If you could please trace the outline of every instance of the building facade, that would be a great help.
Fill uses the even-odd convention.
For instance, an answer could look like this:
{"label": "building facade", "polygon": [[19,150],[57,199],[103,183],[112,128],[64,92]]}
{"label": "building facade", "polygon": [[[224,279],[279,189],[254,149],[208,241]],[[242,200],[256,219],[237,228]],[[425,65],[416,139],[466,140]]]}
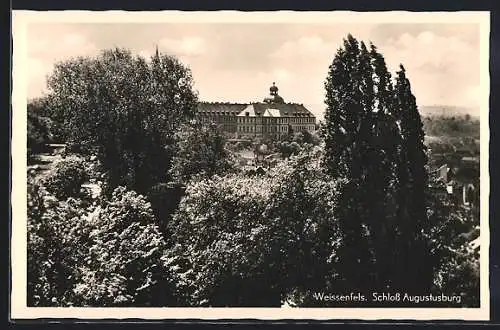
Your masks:
{"label": "building facade", "polygon": [[311,133],[315,131],[316,127],[316,118],[308,109],[301,104],[293,103],[286,103],[282,97],[278,94],[278,88],[274,82],[270,89],[270,95],[261,102],[257,102],[248,104],[234,103],[214,103],[200,102],[198,108],[198,114],[201,121],[205,123],[215,123],[224,132],[236,138],[253,137],[257,137],[277,139],[285,135],[295,132],[307,131]]}

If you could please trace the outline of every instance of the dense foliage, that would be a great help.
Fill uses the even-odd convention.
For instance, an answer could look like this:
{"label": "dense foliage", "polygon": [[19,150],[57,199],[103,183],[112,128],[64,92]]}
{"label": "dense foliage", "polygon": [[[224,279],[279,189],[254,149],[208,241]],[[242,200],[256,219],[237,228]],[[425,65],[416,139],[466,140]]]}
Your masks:
{"label": "dense foliage", "polygon": [[[190,71],[175,58],[157,53],[148,61],[123,49],[106,50],[96,57],[78,58],[57,64],[49,80],[50,94],[36,106],[43,110],[31,114],[32,147],[42,143],[48,134],[43,127],[56,127],[72,154],[57,162],[39,178],[28,177],[28,305],[33,306],[202,306],[279,307],[285,303],[294,306],[349,306],[346,302],[328,303],[314,298],[314,292],[349,294],[354,291],[369,295],[374,291],[463,295],[463,306],[477,306],[479,299],[478,252],[467,243],[479,235],[475,214],[457,206],[429,176],[422,121],[405,70],[401,65],[394,80],[376,46],[368,46],[349,35],[334,57],[326,80],[325,119],[319,135],[296,131],[280,141],[240,141],[228,144],[215,126],[204,126],[194,120],[196,99]],[[251,172],[233,158],[242,150],[255,159],[278,155]],[[49,126],[37,126],[38,116],[51,118]],[[104,193],[90,194],[82,187],[90,185]]]}
{"label": "dense foliage", "polygon": [[148,61],[144,58],[135,56],[129,51],[122,49],[104,50],[98,57],[81,57],[56,64],[48,83],[50,89],[52,112],[58,113],[56,117],[64,128],[68,141],[96,147],[103,165],[109,173],[110,188],[122,185],[140,192],[146,192],[156,183],[166,181],[172,155],[170,147],[176,128],[195,114],[197,96],[192,90],[192,72],[175,58],[157,53]]}
{"label": "dense foliage", "polygon": [[60,200],[64,200],[70,197],[79,197],[81,190],[81,186],[87,181],[89,177],[85,162],[81,158],[73,156],[56,162],[53,167],[45,177],[44,180],[44,185],[47,191]]}
{"label": "dense foliage", "polygon": [[290,134],[284,137],[283,141],[278,142],[276,147],[284,159],[294,155],[298,155],[302,150],[307,149],[320,144],[321,140],[317,134],[312,134],[306,130]]}
{"label": "dense foliage", "polygon": [[198,123],[194,123],[191,125],[185,125],[181,126],[176,135],[176,149],[172,164],[170,171],[172,178],[176,181],[185,183],[192,179],[193,176],[201,177],[205,176],[210,177],[216,174],[221,174],[230,170],[232,166],[231,158],[231,154],[225,147],[225,137],[220,133],[215,125],[203,126]]}
{"label": "dense foliage", "polygon": [[31,182],[28,197],[29,208],[28,223],[28,305],[35,306],[121,306],[175,305],[175,286],[166,261],[162,259],[165,252],[165,243],[154,222],[154,218],[150,205],[143,196],[122,187],[116,188],[109,199],[92,204],[73,198],[62,201],[57,200],[46,191],[37,183]]}
{"label": "dense foliage", "polygon": [[480,124],[479,119],[470,117],[468,114],[464,116],[428,116],[423,119],[424,129],[427,135],[436,136],[461,137],[465,137],[479,139],[480,131]]}
{"label": "dense foliage", "polygon": [[53,137],[52,133],[51,124],[52,122],[49,117],[44,116],[43,112],[40,111],[33,105],[34,101],[33,102],[29,103],[27,115],[27,153],[30,158],[32,158],[36,152],[37,153],[44,151],[45,145],[51,141]]}
{"label": "dense foliage", "polygon": [[28,188],[28,306],[67,306],[75,303],[73,288],[79,280],[78,265],[82,263],[88,252],[89,242],[88,236],[92,228],[87,225],[85,216],[90,206],[86,203],[79,199],[70,198],[66,200],[60,201],[46,191],[42,185],[31,177]]}
{"label": "dense foliage", "polygon": [[444,293],[450,295],[460,295],[465,306],[479,306],[479,251],[470,245],[470,242],[477,238],[480,233],[477,221],[478,217],[474,215],[474,211],[457,207],[456,202],[449,196],[443,196],[428,190],[428,215],[429,225],[424,232],[430,243],[430,247],[434,253],[434,257],[439,265],[434,273],[432,292],[439,294]]}
{"label": "dense foliage", "polygon": [[[430,205],[426,193],[428,188],[427,167],[427,158],[422,121],[403,66],[396,74],[396,79],[392,80],[383,57],[372,44],[369,49],[350,35],[344,41],[343,47],[339,49],[331,65],[325,86],[327,94],[325,102],[327,106],[322,132],[325,142],[325,166],[332,177],[346,179],[349,187],[341,193],[338,220],[343,232],[346,244],[342,246],[343,270],[350,282],[348,286],[369,290],[373,289],[426,295],[431,290],[435,273],[447,255],[443,249],[432,249],[432,238],[423,234],[433,227],[426,211]],[[441,208],[441,204],[434,204],[434,208]]]}
{"label": "dense foliage", "polygon": [[186,197],[182,202],[171,224],[172,240],[175,244],[174,250],[181,268],[190,275],[186,277],[186,284],[190,291],[190,303],[199,306],[279,306],[291,296],[296,303],[301,299],[292,295],[297,292],[305,293],[313,287],[320,290],[325,282],[325,276],[331,279],[335,270],[334,256],[339,240],[335,217],[333,213],[336,208],[336,196],[339,183],[328,180],[319,167],[318,155],[306,153],[276,167],[266,174],[248,177],[243,174],[235,174],[194,182],[187,187]]}

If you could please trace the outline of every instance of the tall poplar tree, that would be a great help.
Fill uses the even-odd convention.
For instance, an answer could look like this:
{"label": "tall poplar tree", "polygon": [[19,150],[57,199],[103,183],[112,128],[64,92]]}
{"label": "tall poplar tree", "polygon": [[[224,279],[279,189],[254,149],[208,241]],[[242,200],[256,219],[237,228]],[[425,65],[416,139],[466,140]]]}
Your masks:
{"label": "tall poplar tree", "polygon": [[425,192],[428,184],[428,178],[426,170],[427,157],[424,142],[424,135],[423,126],[415,99],[404,67],[401,64],[397,75],[394,90],[394,112],[401,135],[401,146],[399,154],[398,175],[399,184],[398,203],[399,236],[397,245],[398,257],[397,261],[400,274],[396,277],[400,281],[399,285],[409,291],[417,293],[424,293],[429,291],[432,282],[433,266],[430,262],[428,245],[423,235],[427,221]]}
{"label": "tall poplar tree", "polygon": [[324,164],[329,174],[333,177],[345,179],[347,183],[343,189],[337,213],[342,232],[342,244],[338,252],[337,266],[342,278],[335,282],[336,290],[351,289],[355,287],[361,289],[368,289],[371,285],[372,272],[371,273],[372,256],[369,245],[369,235],[366,225],[366,219],[369,212],[363,203],[364,195],[360,193],[364,186],[365,171],[364,167],[369,137],[366,130],[367,111],[366,105],[371,102],[366,99],[366,76],[369,65],[366,55],[359,43],[352,35],[348,35],[343,41],[343,47],[339,49],[329,68],[329,72],[325,83],[326,97],[325,125],[323,127],[323,134],[325,142],[325,155]]}
{"label": "tall poplar tree", "polygon": [[393,269],[398,266],[394,266],[394,240],[397,220],[395,213],[395,204],[394,193],[398,184],[394,169],[397,161],[398,146],[400,142],[399,134],[395,120],[392,113],[393,103],[393,88],[391,80],[391,75],[388,70],[383,56],[372,43],[370,49],[370,58],[371,58],[374,101],[372,116],[371,156],[367,164],[369,168],[367,174],[369,195],[367,197],[371,204],[372,214],[370,218],[371,238],[376,261],[375,268],[377,288],[392,289]]}
{"label": "tall poplar tree", "polygon": [[383,56],[373,44],[368,50],[365,44],[348,35],[332,62],[325,85],[326,93],[325,124],[322,131],[325,141],[325,154],[324,165],[330,175],[346,181],[337,213],[344,240],[338,253],[338,268],[343,277],[342,287],[398,290],[407,289],[413,292],[424,292],[432,276],[432,269],[424,265],[427,254],[425,237],[421,234],[424,228],[426,212],[425,189],[427,184],[425,147],[423,143],[424,134],[416,102],[403,68],[399,71],[394,86]]}

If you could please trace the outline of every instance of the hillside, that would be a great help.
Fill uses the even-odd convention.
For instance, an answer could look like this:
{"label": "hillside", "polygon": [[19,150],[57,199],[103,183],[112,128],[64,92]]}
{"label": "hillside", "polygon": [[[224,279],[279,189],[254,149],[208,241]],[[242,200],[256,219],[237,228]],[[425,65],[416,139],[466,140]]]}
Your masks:
{"label": "hillside", "polygon": [[[442,116],[446,117],[461,116],[469,115],[470,117],[475,119],[479,118],[480,110],[479,108],[469,107],[465,107],[442,105],[436,105],[428,106],[420,105],[419,110],[421,116],[426,117]],[[316,117],[318,121],[323,120],[325,105],[323,104],[304,104]]]}
{"label": "hillside", "polygon": [[479,118],[480,110],[479,108],[471,107],[452,106],[444,105],[434,105],[430,106],[419,106],[419,111],[422,116],[443,116],[448,117],[469,115],[474,118]]}

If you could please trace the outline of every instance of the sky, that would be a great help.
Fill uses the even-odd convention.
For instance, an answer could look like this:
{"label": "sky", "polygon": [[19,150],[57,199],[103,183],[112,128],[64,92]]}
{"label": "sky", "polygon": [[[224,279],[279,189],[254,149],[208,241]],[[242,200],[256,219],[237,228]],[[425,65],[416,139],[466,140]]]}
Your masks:
{"label": "sky", "polygon": [[384,56],[392,75],[400,65],[404,64],[419,106],[440,105],[479,108],[480,57],[479,44],[479,25],[471,23],[366,24],[296,23],[150,23],[31,23],[27,31],[28,63],[28,98],[37,97],[46,92],[46,77],[52,70],[55,62],[77,56],[95,55],[105,48],[122,47],[149,58],[157,45],[160,51],[176,56],[192,70],[196,88],[202,101],[258,102],[268,95],[270,87],[274,81],[279,88],[279,94],[288,102],[302,103],[320,118],[323,112],[324,84],[329,66],[337,50],[348,33],[367,43],[373,42]]}

